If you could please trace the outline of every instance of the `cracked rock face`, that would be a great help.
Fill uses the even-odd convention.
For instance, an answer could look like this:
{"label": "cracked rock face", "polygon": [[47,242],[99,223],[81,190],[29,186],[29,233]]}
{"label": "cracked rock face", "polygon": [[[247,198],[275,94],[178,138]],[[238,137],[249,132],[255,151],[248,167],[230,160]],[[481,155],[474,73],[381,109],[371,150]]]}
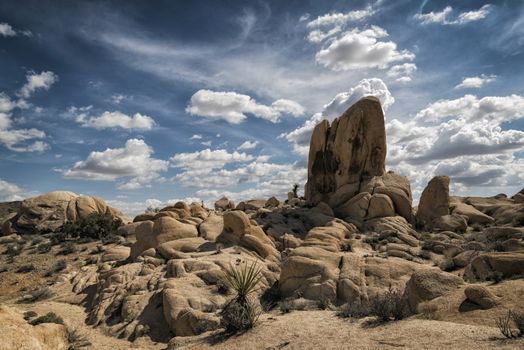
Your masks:
{"label": "cracked rock face", "polygon": [[308,164],[308,180],[305,191],[307,201],[312,205],[325,201],[339,218],[346,219],[359,225],[370,219],[400,215],[410,222],[412,221],[412,196],[409,182],[405,177],[385,171],[386,139],[384,116],[379,100],[374,97],[365,97],[353,105],[330,125],[328,121],[323,121],[316,126],[312,134]]}

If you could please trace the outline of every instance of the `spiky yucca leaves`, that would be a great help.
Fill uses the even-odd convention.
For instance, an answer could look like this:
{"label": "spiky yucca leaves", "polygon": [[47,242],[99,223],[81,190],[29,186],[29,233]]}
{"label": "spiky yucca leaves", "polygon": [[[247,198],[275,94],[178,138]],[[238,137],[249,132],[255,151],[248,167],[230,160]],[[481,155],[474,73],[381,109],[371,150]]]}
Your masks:
{"label": "spiky yucca leaves", "polygon": [[220,314],[221,318],[221,326],[225,328],[227,332],[234,333],[246,330],[252,328],[258,319],[260,312],[258,306],[247,296],[255,291],[262,277],[262,269],[257,266],[256,262],[249,264],[243,264],[238,267],[232,267],[226,271],[226,279],[228,283],[236,292],[236,297],[226,304]]}
{"label": "spiky yucca leaves", "polygon": [[256,288],[262,277],[262,269],[258,267],[256,261],[251,264],[243,264],[239,267],[232,267],[226,271],[226,278],[228,282],[237,294],[236,299],[246,299],[248,295],[256,290]]}

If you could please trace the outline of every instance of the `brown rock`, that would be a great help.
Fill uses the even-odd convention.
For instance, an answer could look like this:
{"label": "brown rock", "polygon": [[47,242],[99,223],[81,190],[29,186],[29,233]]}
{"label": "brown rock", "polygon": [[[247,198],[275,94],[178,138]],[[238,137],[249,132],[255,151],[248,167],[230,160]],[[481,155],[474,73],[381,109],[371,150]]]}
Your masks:
{"label": "brown rock", "polygon": [[452,274],[433,269],[429,269],[427,270],[421,270],[414,272],[410,279],[406,285],[405,296],[412,311],[416,311],[417,305],[421,302],[431,300],[457,288],[459,286],[465,282],[459,277]]}
{"label": "brown rock", "polygon": [[479,285],[470,285],[464,290],[466,298],[479,306],[484,309],[489,309],[496,306],[498,304],[497,297],[492,293],[485,286]]}
{"label": "brown rock", "polygon": [[416,215],[417,223],[422,226],[430,225],[435,220],[445,215],[449,215],[449,207],[450,203],[449,198],[449,177],[445,176],[435,176],[432,180],[431,179],[423,191],[421,196]]}

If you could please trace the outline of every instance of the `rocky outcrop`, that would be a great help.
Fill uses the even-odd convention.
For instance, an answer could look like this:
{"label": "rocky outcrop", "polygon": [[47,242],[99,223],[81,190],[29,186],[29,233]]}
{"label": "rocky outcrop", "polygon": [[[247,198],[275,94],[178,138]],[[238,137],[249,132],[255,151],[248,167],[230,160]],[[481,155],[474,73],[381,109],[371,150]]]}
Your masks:
{"label": "rocky outcrop", "polygon": [[64,325],[52,323],[44,323],[34,326],[30,325],[23,317],[21,313],[12,308],[6,306],[0,305],[0,337],[1,348],[5,350],[35,349],[48,350],[65,350],[69,348],[69,344],[67,340],[67,331]]}
{"label": "rocky outcrop", "polygon": [[489,309],[494,307],[498,305],[498,299],[489,289],[484,286],[480,285],[472,285],[467,287],[464,291],[466,298],[472,302],[478,305],[483,309]]}
{"label": "rocky outcrop", "polygon": [[221,198],[214,203],[215,210],[220,211],[231,210],[235,208],[235,203],[231,200],[224,196],[224,197]]}
{"label": "rocky outcrop", "polygon": [[416,214],[416,222],[419,227],[423,227],[427,229],[431,229],[435,226],[446,226],[446,221],[449,221],[453,219],[445,217],[450,215],[449,185],[450,181],[449,177],[445,176],[436,176],[430,180],[422,193]]}
{"label": "rocky outcrop", "polygon": [[315,127],[311,139],[308,163],[308,179],[305,192],[307,202],[313,206],[321,202],[328,203],[338,217],[360,224],[367,219],[399,215],[412,222],[412,196],[409,182],[405,177],[385,171],[386,139],[383,112],[379,100],[373,97],[365,97],[353,105],[341,116],[330,123],[324,120]]}
{"label": "rocky outcrop", "polygon": [[3,231],[10,231],[3,234],[9,234],[13,232],[30,233],[38,233],[53,232],[60,228],[67,221],[74,221],[86,217],[92,213],[109,214],[125,222],[129,221],[120,211],[107,205],[103,199],[97,197],[85,196],[79,196],[72,192],[60,191],[56,191],[35,197],[29,198],[21,202],[20,206],[16,214],[11,214],[11,217],[5,222]]}

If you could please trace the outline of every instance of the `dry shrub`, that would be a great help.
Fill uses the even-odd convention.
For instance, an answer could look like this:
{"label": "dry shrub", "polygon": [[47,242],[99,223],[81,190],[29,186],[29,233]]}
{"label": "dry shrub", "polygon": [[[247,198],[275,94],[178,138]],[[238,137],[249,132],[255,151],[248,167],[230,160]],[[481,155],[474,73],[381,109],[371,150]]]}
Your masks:
{"label": "dry shrub", "polygon": [[395,320],[399,320],[407,317],[408,313],[408,309],[406,301],[402,296],[401,292],[390,287],[388,291],[378,296],[370,301],[370,314],[377,317],[378,320],[384,322],[390,321],[391,319]]}

